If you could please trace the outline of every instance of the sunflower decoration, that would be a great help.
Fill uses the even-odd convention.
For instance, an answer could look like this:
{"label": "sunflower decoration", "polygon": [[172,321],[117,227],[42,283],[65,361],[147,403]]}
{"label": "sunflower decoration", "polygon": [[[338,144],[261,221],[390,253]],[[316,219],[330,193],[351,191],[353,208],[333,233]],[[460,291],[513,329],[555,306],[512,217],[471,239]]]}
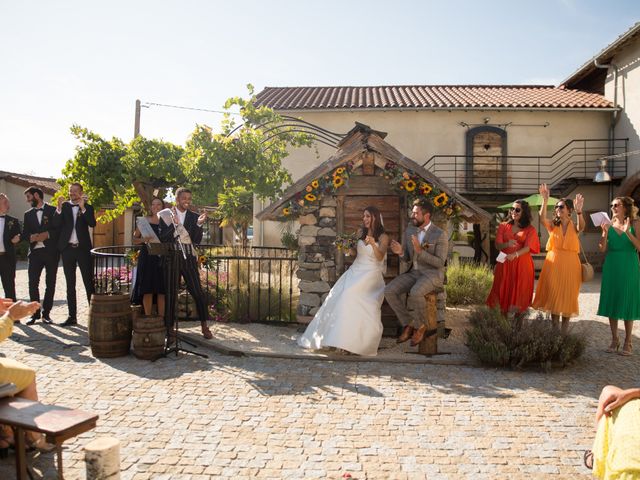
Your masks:
{"label": "sunflower decoration", "polygon": [[126,252],[125,259],[126,263],[132,266],[136,266],[139,258],[140,250],[136,249],[131,249]]}
{"label": "sunflower decoration", "polygon": [[319,185],[319,181],[317,180],[313,180],[311,184],[312,188],[317,189]]}
{"label": "sunflower decoration", "polygon": [[334,174],[334,176],[341,175],[345,172],[345,168],[344,167],[341,167],[337,168]]}
{"label": "sunflower decoration", "polygon": [[335,176],[333,180],[333,185],[335,189],[339,188],[340,187],[345,183],[343,178],[339,176]]}
{"label": "sunflower decoration", "polygon": [[433,203],[436,207],[440,208],[447,204],[449,200],[449,198],[445,192],[442,192],[433,199]]}
{"label": "sunflower decoration", "polygon": [[291,215],[292,211],[290,207],[284,207],[282,211],[284,216],[287,216]]}
{"label": "sunflower decoration", "polygon": [[421,183],[419,188],[420,194],[425,195],[426,195],[430,194],[433,189],[433,187],[427,183]]}
{"label": "sunflower decoration", "polygon": [[314,194],[310,193],[309,193],[305,195],[304,199],[309,202],[313,202],[317,200],[317,198]]}
{"label": "sunflower decoration", "polygon": [[411,192],[415,190],[417,185],[415,181],[411,179],[405,180],[404,187],[407,192]]}

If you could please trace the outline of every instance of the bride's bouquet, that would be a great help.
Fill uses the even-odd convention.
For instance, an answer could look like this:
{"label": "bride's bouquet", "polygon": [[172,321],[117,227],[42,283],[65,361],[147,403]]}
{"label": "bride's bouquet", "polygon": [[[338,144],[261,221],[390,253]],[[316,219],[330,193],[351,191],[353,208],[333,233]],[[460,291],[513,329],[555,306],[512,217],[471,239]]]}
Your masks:
{"label": "bride's bouquet", "polygon": [[352,233],[348,233],[338,234],[335,239],[334,244],[339,251],[343,251],[347,252],[351,249],[356,247],[358,240],[360,236],[359,232],[354,232]]}

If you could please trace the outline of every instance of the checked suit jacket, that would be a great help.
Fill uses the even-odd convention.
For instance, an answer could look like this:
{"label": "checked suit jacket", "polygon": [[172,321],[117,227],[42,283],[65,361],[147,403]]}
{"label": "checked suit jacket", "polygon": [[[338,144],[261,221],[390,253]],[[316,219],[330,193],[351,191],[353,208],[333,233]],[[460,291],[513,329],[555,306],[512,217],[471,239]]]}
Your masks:
{"label": "checked suit jacket", "polygon": [[418,228],[411,223],[407,227],[404,234],[402,243],[403,253],[402,261],[411,265],[408,270],[417,269],[423,275],[430,277],[437,283],[441,285],[444,281],[445,271],[445,264],[448,254],[448,238],[444,231],[438,227],[432,222],[428,229],[424,238],[421,244],[423,250],[417,254],[410,239],[413,235],[418,236]]}

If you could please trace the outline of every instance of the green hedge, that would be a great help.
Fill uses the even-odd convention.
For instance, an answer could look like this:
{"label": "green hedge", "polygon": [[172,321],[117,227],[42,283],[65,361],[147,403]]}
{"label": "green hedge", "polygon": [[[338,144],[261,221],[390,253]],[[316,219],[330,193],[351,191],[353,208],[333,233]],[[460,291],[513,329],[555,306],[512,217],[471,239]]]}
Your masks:
{"label": "green hedge", "polygon": [[447,282],[446,289],[448,305],[469,305],[482,304],[485,302],[492,285],[493,279],[493,274],[490,268],[485,264],[464,263],[454,260],[447,268]]}

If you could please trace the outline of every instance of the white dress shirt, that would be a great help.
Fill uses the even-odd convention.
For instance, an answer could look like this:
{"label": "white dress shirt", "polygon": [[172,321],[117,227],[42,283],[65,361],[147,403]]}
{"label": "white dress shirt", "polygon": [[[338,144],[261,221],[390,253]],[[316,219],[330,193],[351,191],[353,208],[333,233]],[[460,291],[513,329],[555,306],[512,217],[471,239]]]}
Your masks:
{"label": "white dress shirt", "polygon": [[[39,224],[42,225],[43,211],[42,209],[36,209],[36,213],[38,221]],[[33,250],[45,247],[44,243],[41,241],[36,243],[36,244],[33,248]]]}
{"label": "white dress shirt", "polygon": [[69,243],[79,243],[76,230],[76,224],[77,218],[80,213],[80,209],[79,205],[70,202],[72,208],[73,216],[73,228],[69,239]]}
{"label": "white dress shirt", "polygon": [[178,219],[180,224],[184,225],[184,223],[187,211],[186,210],[182,211],[176,208],[177,216],[178,214]]}

